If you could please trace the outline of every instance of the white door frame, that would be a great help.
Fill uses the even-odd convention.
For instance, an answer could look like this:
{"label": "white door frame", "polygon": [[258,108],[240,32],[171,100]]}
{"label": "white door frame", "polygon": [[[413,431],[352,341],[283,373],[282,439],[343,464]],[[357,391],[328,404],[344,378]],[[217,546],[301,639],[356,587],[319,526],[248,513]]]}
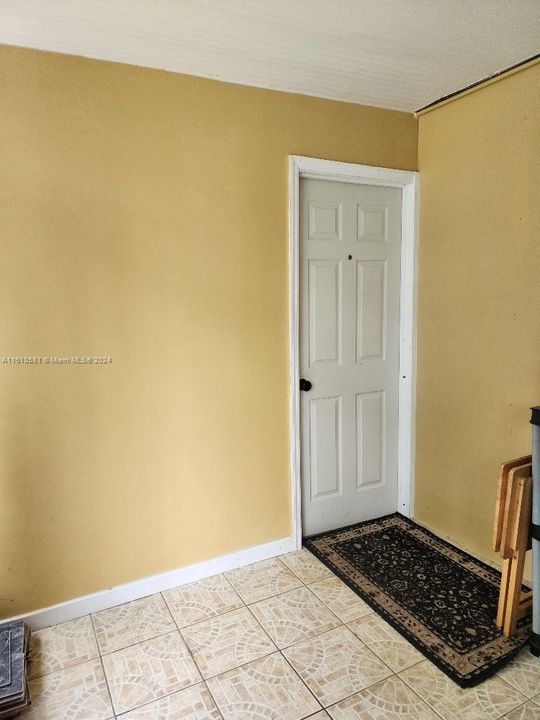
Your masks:
{"label": "white door frame", "polygon": [[303,178],[402,188],[402,224],[400,310],[400,337],[398,445],[398,510],[404,515],[411,517],[414,506],[415,407],[416,395],[416,326],[417,292],[419,177],[417,172],[377,167],[298,156],[290,156],[289,171],[289,238],[290,314],[291,452],[292,517],[293,536],[296,548],[300,550],[302,543],[302,522],[300,462],[299,318],[299,180]]}

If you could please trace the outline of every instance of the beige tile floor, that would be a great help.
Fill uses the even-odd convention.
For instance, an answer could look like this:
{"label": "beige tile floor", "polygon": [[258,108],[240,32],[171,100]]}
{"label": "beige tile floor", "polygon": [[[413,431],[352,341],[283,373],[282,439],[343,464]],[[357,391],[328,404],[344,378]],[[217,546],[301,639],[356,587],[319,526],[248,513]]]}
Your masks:
{"label": "beige tile floor", "polygon": [[158,594],[34,633],[30,681],[34,707],[27,720],[269,720],[485,720],[540,720],[540,663],[526,649],[517,660],[482,685],[468,690],[460,689],[430,663],[308,552],[304,550]]}

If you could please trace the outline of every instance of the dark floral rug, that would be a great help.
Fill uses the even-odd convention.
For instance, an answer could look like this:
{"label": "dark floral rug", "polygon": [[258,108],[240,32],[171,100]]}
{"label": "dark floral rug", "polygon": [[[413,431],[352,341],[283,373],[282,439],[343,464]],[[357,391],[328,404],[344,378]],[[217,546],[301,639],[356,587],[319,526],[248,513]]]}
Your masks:
{"label": "dark floral rug", "polygon": [[530,620],[526,618],[519,622],[517,634],[512,638],[505,638],[495,624],[500,578],[500,573],[399,514],[394,514],[305,538],[304,546],[314,554],[422,653],[461,687],[470,687],[478,684],[492,675],[512,658],[527,641],[530,634]]}

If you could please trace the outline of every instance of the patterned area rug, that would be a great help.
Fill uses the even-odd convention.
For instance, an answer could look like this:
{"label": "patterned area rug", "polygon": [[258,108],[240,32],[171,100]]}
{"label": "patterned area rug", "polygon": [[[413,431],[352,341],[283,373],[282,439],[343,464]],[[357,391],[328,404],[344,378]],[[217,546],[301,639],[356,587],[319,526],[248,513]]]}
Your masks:
{"label": "patterned area rug", "polygon": [[478,684],[492,675],[512,658],[527,641],[530,633],[530,621],[526,618],[519,623],[516,637],[506,639],[494,623],[497,607],[500,573],[419,526],[398,513],[313,536],[304,540],[305,547],[313,553],[421,652],[461,687],[470,687]]}

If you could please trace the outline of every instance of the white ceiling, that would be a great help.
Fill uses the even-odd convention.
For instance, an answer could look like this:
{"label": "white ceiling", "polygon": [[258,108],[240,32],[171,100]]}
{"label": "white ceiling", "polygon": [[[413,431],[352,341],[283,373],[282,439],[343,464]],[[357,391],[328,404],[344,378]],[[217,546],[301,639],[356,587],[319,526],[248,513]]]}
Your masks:
{"label": "white ceiling", "polygon": [[0,0],[0,42],[150,67],[237,83],[408,111],[413,110],[538,53],[540,31],[540,0]]}

